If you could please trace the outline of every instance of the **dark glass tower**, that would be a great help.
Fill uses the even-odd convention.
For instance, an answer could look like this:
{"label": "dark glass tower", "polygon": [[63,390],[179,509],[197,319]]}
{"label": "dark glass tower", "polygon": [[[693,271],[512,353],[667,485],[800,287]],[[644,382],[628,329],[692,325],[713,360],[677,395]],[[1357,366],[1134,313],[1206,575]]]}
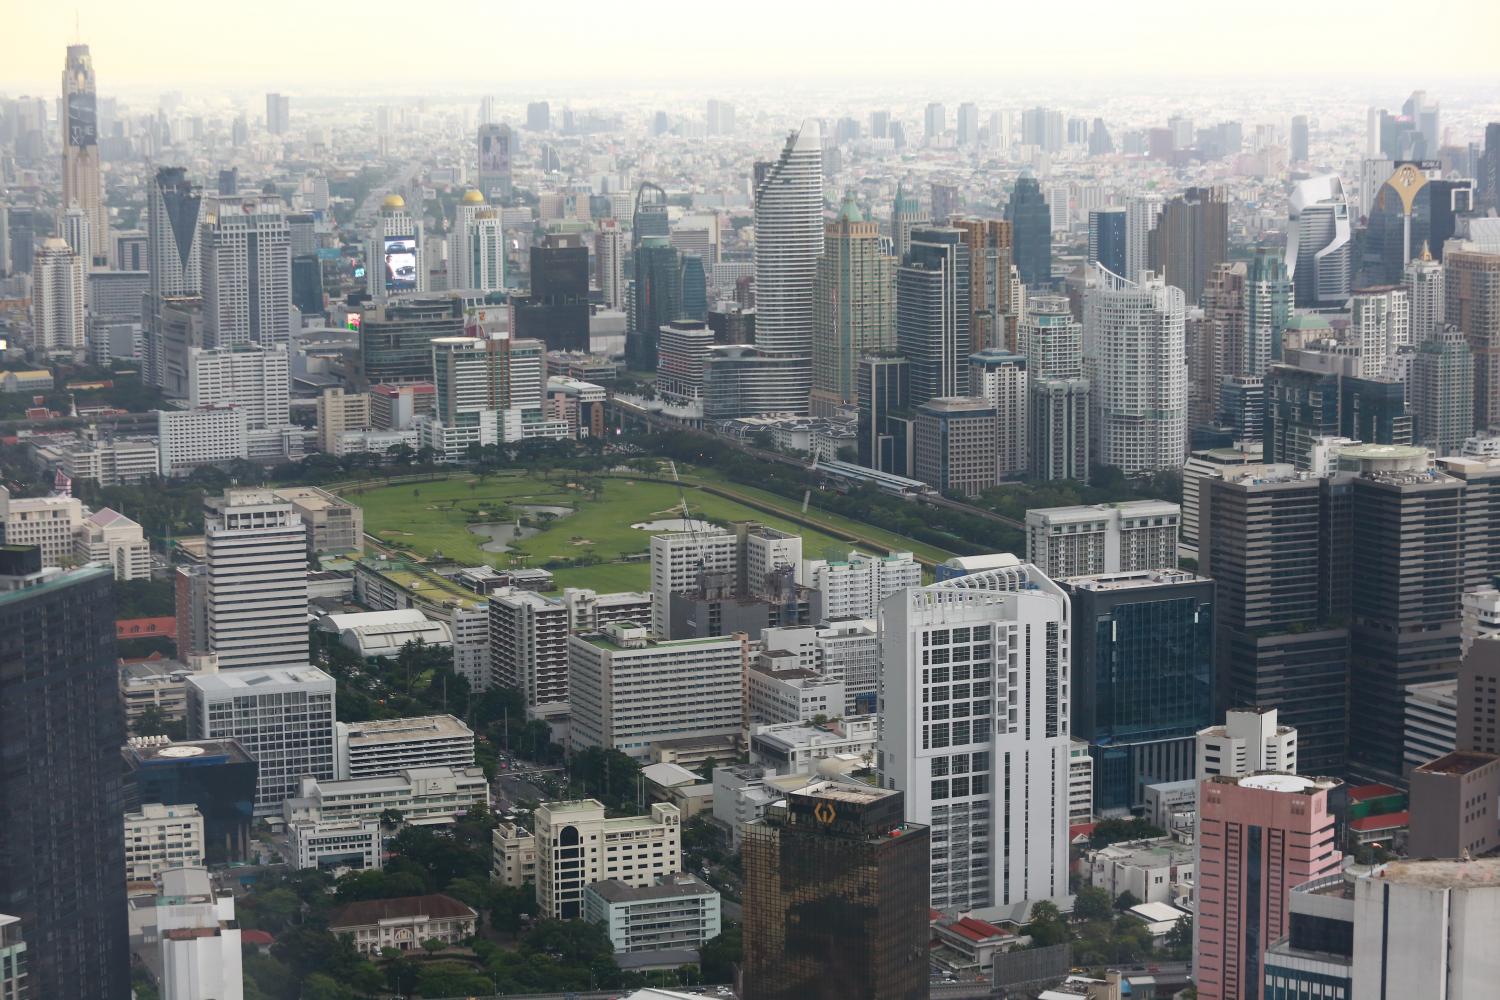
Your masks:
{"label": "dark glass tower", "polygon": [[1126,277],[1127,216],[1124,208],[1106,208],[1089,211],[1088,258],[1089,263],[1098,263],[1116,275]]}
{"label": "dark glass tower", "polygon": [[1094,762],[1094,813],[1101,815],[1119,814],[1144,804],[1144,785],[1193,778],[1197,730],[1213,723],[1214,582],[1191,573],[1167,570],[1077,577],[1060,582],[1071,598],[1074,620],[1072,733],[1079,739],[1088,741]]}
{"label": "dark glass tower", "polygon": [[5,813],[0,825],[0,911],[22,918],[30,963],[30,996],[79,1000],[121,1000],[129,995],[129,964],[119,748],[126,737],[117,684],[112,573],[106,568],[43,571],[39,549],[34,547],[0,546],[0,798]]}
{"label": "dark glass tower", "polygon": [[861,466],[903,476],[910,476],[909,447],[909,365],[905,358],[894,356],[864,356],[857,362],[856,385],[858,404],[858,461]]}
{"label": "dark glass tower", "polygon": [[656,371],[660,328],[681,316],[682,300],[680,255],[664,235],[646,237],[636,249],[634,258],[635,274],[633,321],[627,339],[627,363],[631,369],[639,371]]}
{"label": "dark glass tower", "polygon": [[203,817],[206,855],[210,864],[248,860],[249,835],[253,817],[257,772],[257,765],[235,741],[184,742],[148,747],[126,746],[123,750],[125,769],[124,809],[137,810],[143,803],[196,804]]}
{"label": "dark glass tower", "polygon": [[683,254],[680,275],[680,284],[682,301],[680,318],[702,321],[707,321],[707,298],[706,275],[702,258],[695,254]]}
{"label": "dark glass tower", "polygon": [[291,258],[292,303],[305,315],[320,315],[324,310],[322,273],[321,263],[315,255],[302,255]]}
{"label": "dark glass tower", "polygon": [[570,234],[549,234],[542,244],[531,247],[531,295],[516,300],[515,313],[516,326],[515,337],[543,340],[548,351],[587,351],[589,347],[589,250],[579,236]]}
{"label": "dark glass tower", "polygon": [[822,781],[787,796],[785,802],[768,807],[763,819],[746,826],[742,852],[744,871],[744,956],[742,998],[750,1000],[925,1000],[929,992],[929,832],[926,826],[904,822],[901,792]]}
{"label": "dark glass tower", "polygon": [[962,231],[953,227],[923,226],[913,227],[907,258],[897,273],[897,304],[896,335],[899,352],[910,362],[910,403],[915,406],[937,397],[964,395],[968,390],[968,359],[972,351],[970,328],[972,318],[971,295],[970,252]]}
{"label": "dark glass tower", "polygon": [[1012,223],[1013,233],[1014,258],[1022,283],[1027,286],[1051,285],[1051,211],[1035,178],[1022,176],[1018,179],[1005,211],[1005,218]]}
{"label": "dark glass tower", "polygon": [[666,195],[663,189],[654,184],[647,182],[641,184],[637,192],[632,221],[632,247],[639,247],[647,237],[665,237],[669,235],[669,227]]}

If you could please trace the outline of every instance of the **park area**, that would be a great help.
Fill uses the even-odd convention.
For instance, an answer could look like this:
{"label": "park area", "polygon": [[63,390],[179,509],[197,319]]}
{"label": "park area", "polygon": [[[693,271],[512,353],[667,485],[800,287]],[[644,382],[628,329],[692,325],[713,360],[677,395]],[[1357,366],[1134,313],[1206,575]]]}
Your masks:
{"label": "park area", "polygon": [[[656,531],[683,530],[681,500],[677,485],[617,475],[577,475],[559,469],[546,477],[523,473],[467,474],[436,480],[382,486],[344,494],[364,510],[366,531],[387,546],[426,561],[438,555],[464,563],[548,568],[555,574],[558,587],[579,586],[604,591],[649,589],[649,537]],[[856,545],[809,526],[689,485],[685,488],[691,517],[722,526],[749,519],[802,535],[805,559],[845,554],[854,546],[869,551],[884,546],[912,549],[929,558],[946,558],[948,553],[834,515],[811,512],[813,522],[866,539],[870,544]],[[787,501],[771,497],[778,509],[787,510]]]}

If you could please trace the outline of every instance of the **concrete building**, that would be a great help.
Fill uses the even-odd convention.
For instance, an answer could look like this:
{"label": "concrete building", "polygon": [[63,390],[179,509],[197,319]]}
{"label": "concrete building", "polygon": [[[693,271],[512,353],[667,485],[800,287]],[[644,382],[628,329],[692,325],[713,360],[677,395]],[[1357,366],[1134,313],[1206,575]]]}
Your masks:
{"label": "concrete building", "polygon": [[1478,857],[1494,852],[1500,845],[1500,755],[1465,750],[1452,752],[1413,768],[1409,778],[1409,807],[1410,823],[1407,841],[1407,855],[1414,858],[1432,857],[1441,858]]}
{"label": "concrete building", "polygon": [[1404,767],[1408,770],[1453,752],[1457,747],[1457,680],[1448,680],[1407,686],[1404,722]]}
{"label": "concrete building", "polygon": [[393,610],[323,615],[317,624],[320,631],[338,634],[340,644],[358,654],[362,659],[398,657],[409,642],[420,642],[432,648],[452,648],[452,635],[447,622],[429,620],[420,610],[414,609]]}
{"label": "concrete building", "polygon": [[363,511],[361,507],[316,486],[279,486],[271,490],[276,499],[290,504],[308,530],[308,555],[325,554],[361,554],[364,548]]}
{"label": "concrete building", "polygon": [[1456,745],[1460,749],[1500,754],[1500,709],[1489,700],[1500,696],[1500,637],[1481,634],[1471,644],[1468,651],[1461,659],[1458,671]]}
{"label": "concrete building", "polygon": [[286,346],[264,347],[248,344],[240,344],[232,347],[194,348],[187,353],[187,400],[193,409],[233,406],[245,410],[247,431],[285,427],[289,422],[290,365]]}
{"label": "concrete building", "polygon": [[591,884],[584,890],[582,918],[605,927],[617,954],[687,950],[695,950],[719,934],[721,929],[719,892],[692,874],[675,873],[662,876],[652,885],[635,885],[613,878]]}
{"label": "concrete building", "polygon": [[408,212],[403,196],[392,193],[383,199],[379,214],[371,228],[367,250],[367,291],[372,298],[382,303],[389,298],[416,296],[427,292],[429,280],[423,222],[420,213],[415,216]]}
{"label": "concrete building", "polygon": [[809,721],[753,726],[749,738],[750,764],[768,768],[779,774],[804,774],[824,769],[836,774],[868,768],[875,764],[878,733],[878,716],[852,716],[821,723]]}
{"label": "concrete building", "polygon": [[1091,821],[1094,815],[1094,765],[1087,741],[1073,740],[1069,746],[1069,790],[1068,813],[1070,826]]}
{"label": "concrete building", "polygon": [[1015,567],[951,579],[927,588],[892,594],[882,608],[882,689],[885,709],[879,749],[882,786],[904,792],[907,819],[932,827],[932,907],[975,911],[984,917],[1023,919],[1037,901],[1069,906],[1067,872],[1070,753],[1070,613],[1066,594],[1032,566]]}
{"label": "concrete building", "polygon": [[1205,728],[1197,733],[1197,781],[1216,775],[1238,777],[1265,772],[1298,773],[1298,733],[1295,728],[1278,724],[1278,710],[1273,709],[1232,709],[1226,715],[1226,724]]}
{"label": "concrete building", "polygon": [[91,436],[61,450],[59,467],[75,482],[86,479],[95,481],[102,487],[125,485],[136,485],[160,474],[160,460],[158,444],[155,439],[146,437],[128,438],[119,437],[103,440]]}
{"label": "concrete building", "polygon": [[796,666],[796,655],[789,652],[763,651],[745,673],[746,726],[810,721],[819,717],[826,718],[839,716],[845,706],[845,693],[841,682],[826,677],[815,670]]}
{"label": "concrete building", "polygon": [[969,387],[972,395],[986,399],[995,407],[997,416],[997,478],[1004,479],[1025,475],[1028,468],[1029,379],[1024,356],[997,348],[992,348],[969,356]]}
{"label": "concrete building", "polygon": [[86,264],[63,239],[47,238],[37,247],[32,269],[32,345],[42,358],[81,359],[86,349]]}
{"label": "concrete building", "polygon": [[804,574],[808,586],[814,590],[813,619],[820,623],[849,617],[875,619],[881,601],[899,589],[921,585],[921,566],[910,552],[892,552],[883,556],[874,556],[851,550],[845,560],[806,560]]}
{"label": "concrete building", "polygon": [[1092,886],[1106,890],[1112,898],[1128,891],[1142,902],[1172,902],[1180,883],[1194,882],[1194,847],[1167,837],[1154,840],[1116,843],[1086,854]]}
{"label": "concrete building", "polygon": [[104,508],[85,517],[76,529],[74,560],[78,563],[100,563],[112,567],[117,581],[145,580],[151,578],[152,566],[150,545],[144,535],[141,525],[109,508]]}
{"label": "concrete building", "polygon": [[158,461],[161,474],[167,478],[186,475],[199,465],[224,463],[248,457],[247,411],[235,406],[187,410],[162,410],[157,412]]}
{"label": "concrete building", "polygon": [[161,973],[159,984],[162,1000],[196,1000],[213,996],[216,1000],[243,1000],[241,932],[236,916],[234,894],[213,889],[206,869],[199,867],[181,867],[162,872],[161,892],[156,901],[155,916]]}
{"label": "concrete building", "polygon": [[508,887],[517,887],[536,882],[537,862],[537,848],[535,836],[517,823],[509,820],[501,820],[492,833],[492,879]]}
{"label": "concrete building", "polygon": [[599,632],[568,637],[568,688],[571,707],[571,738],[575,747],[614,748],[642,761],[648,757],[651,743],[691,736],[720,736],[738,733],[743,723],[743,674],[747,657],[743,636],[660,641],[649,638],[645,628],[627,623],[609,623]]}
{"label": "concrete building", "polygon": [[76,563],[76,539],[85,517],[83,504],[79,499],[68,496],[54,496],[12,499],[7,489],[0,485],[0,516],[5,528],[4,540],[8,545],[34,546],[39,548],[43,566],[65,567]]}
{"label": "concrete building", "polygon": [[290,862],[295,870],[317,869],[322,870],[345,868],[355,870],[377,869],[383,867],[384,841],[385,837],[380,820],[375,818],[320,820],[306,819],[289,822],[286,826],[287,845],[291,853]]}
{"label": "concrete building", "polygon": [[1334,841],[1335,818],[1329,806],[1329,795],[1342,784],[1337,779],[1311,778],[1279,773],[1261,773],[1239,777],[1219,775],[1202,780],[1194,864],[1197,886],[1197,913],[1194,925],[1194,977],[1203,1000],[1227,1000],[1259,994],[1266,948],[1287,933],[1290,926],[1287,891],[1292,886],[1339,872],[1343,858]]}
{"label": "concrete building", "polygon": [[406,768],[395,773],[372,777],[340,780],[302,777],[295,798],[288,798],[280,811],[288,823],[303,819],[327,821],[378,819],[391,809],[400,814],[402,824],[427,826],[450,825],[476,805],[489,805],[488,781],[479,767],[458,768],[432,766]]}
{"label": "concrete building", "polygon": [[195,805],[164,805],[160,803],[146,803],[137,811],[128,811],[124,814],[125,876],[128,881],[147,881],[156,879],[165,869],[203,866],[205,857],[204,818]]}
{"label": "concrete building", "polygon": [[715,822],[729,831],[732,850],[739,851],[746,825],[761,818],[768,806],[784,797],[788,791],[805,786],[814,780],[809,773],[781,774],[761,765],[750,764],[715,767],[713,775],[713,798],[712,815]]}
{"label": "concrete building", "polygon": [[339,780],[392,775],[411,768],[442,767],[463,770],[474,767],[474,732],[451,714],[336,724],[336,775]]}
{"label": "concrete building", "polygon": [[997,478],[998,434],[996,410],[988,400],[979,397],[949,396],[929,398],[917,407],[914,431],[914,477],[935,487],[945,494],[973,496],[995,485]]}
{"label": "concrete building", "polygon": [[[28,995],[27,980],[27,949],[20,918],[0,913],[0,1000],[25,1000]],[[6,263],[0,259],[0,265]]]}
{"label": "concrete building", "polygon": [[307,612],[307,527],[291,504],[278,499],[273,490],[229,489],[222,497],[205,498],[206,590],[207,651],[217,654],[221,668],[249,667],[298,669],[308,664],[309,648]]}
{"label": "concrete building", "polygon": [[388,948],[403,952],[419,952],[424,942],[435,939],[447,945],[458,945],[474,935],[478,918],[477,912],[457,899],[441,894],[393,898],[349,903],[329,916],[328,930],[335,935],[348,935],[359,953],[376,957]]}
{"label": "concrete building", "polygon": [[567,606],[557,600],[526,591],[513,590],[507,594],[492,594],[489,601],[489,636],[490,672],[494,683],[522,691],[529,711],[542,718],[567,713],[569,698],[569,675],[568,652],[569,618]]}
{"label": "concrete building", "polygon": [[342,455],[339,445],[341,435],[347,432],[371,430],[370,393],[349,393],[338,387],[324,388],[317,400],[316,413],[319,447],[325,454]]}
{"label": "concrete building", "polygon": [[813,301],[814,317],[812,344],[812,415],[833,416],[840,407],[852,407],[856,401],[855,373],[858,360],[862,355],[887,353],[895,345],[895,259],[882,251],[878,223],[864,219],[851,194],[845,194],[836,219],[825,224],[823,253],[817,262]]}
{"label": "concrete building", "polygon": [[658,639],[671,637],[670,594],[693,591],[698,588],[703,580],[711,576],[722,578],[726,574],[732,579],[738,570],[737,543],[735,533],[712,527],[708,530],[655,533],[650,540],[652,591],[653,599],[651,631]]}
{"label": "concrete building", "polygon": [[1026,517],[1027,559],[1049,577],[1059,579],[1074,576],[1148,571],[1176,567],[1181,508],[1178,504],[1154,499],[1116,503],[1027,510]]}
{"label": "concrete building", "polygon": [[542,803],[534,814],[537,861],[536,892],[542,918],[571,920],[584,915],[584,893],[587,886],[613,878],[633,887],[649,887],[659,878],[681,871],[681,817],[675,806],[654,803],[649,816],[606,818],[603,804],[593,799]]}
{"label": "concrete building", "polygon": [[212,199],[204,210],[201,240],[205,347],[217,348],[256,344],[268,349],[289,344],[292,306],[290,231],[283,204],[276,196],[255,196]]}
{"label": "concrete building", "polygon": [[188,680],[188,734],[194,740],[234,740],[257,762],[255,815],[279,813],[283,799],[297,795],[304,775],[331,781],[335,772],[335,681],[325,672],[306,665],[298,668],[269,668],[247,667],[191,676]]}

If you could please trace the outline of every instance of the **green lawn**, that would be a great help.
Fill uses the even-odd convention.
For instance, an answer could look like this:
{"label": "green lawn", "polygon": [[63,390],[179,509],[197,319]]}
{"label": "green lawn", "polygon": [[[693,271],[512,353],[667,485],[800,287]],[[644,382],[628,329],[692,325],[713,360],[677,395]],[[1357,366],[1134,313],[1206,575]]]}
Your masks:
{"label": "green lawn", "polygon": [[[619,562],[624,557],[648,552],[649,532],[630,527],[634,523],[678,516],[679,495],[675,485],[605,477],[601,499],[568,486],[566,473],[558,472],[550,482],[519,474],[496,474],[481,482],[472,474],[439,481],[396,485],[348,495],[365,510],[365,530],[390,545],[406,549],[424,560],[436,551],[465,563],[509,566],[514,556],[521,565],[534,566],[591,553],[604,561],[596,565],[553,569],[559,586],[586,586],[602,591],[641,589],[649,587],[649,562]],[[689,486],[688,500],[693,514],[724,525],[739,520],[753,520],[803,535],[805,556],[816,559],[831,550],[848,551],[848,543]],[[515,553],[486,553],[480,546],[487,540],[467,530],[470,523],[487,520],[514,520],[508,505],[529,503],[572,507],[575,513],[554,520],[538,534],[514,544]],[[902,547],[915,547],[903,539]]]}

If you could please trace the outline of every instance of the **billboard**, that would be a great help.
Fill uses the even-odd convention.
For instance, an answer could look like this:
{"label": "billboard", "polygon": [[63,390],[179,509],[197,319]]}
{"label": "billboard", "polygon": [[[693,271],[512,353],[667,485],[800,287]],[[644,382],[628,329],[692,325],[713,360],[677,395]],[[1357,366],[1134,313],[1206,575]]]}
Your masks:
{"label": "billboard", "polygon": [[95,94],[91,92],[75,92],[67,96],[68,144],[73,147],[97,146],[97,119]]}
{"label": "billboard", "polygon": [[386,291],[412,291],[417,289],[417,245],[415,236],[386,236],[383,251],[385,276],[384,284]]}

